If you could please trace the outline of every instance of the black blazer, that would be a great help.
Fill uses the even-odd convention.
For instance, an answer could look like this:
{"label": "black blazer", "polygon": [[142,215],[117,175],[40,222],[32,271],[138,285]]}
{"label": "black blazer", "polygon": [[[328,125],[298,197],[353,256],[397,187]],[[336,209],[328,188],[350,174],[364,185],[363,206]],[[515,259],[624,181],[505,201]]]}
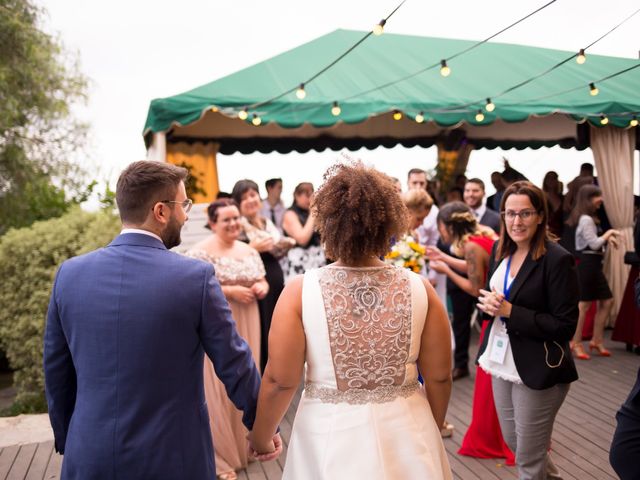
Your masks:
{"label": "black blazer", "polygon": [[[511,316],[505,321],[517,371],[524,384],[530,388],[538,390],[549,388],[559,383],[571,383],[579,378],[569,346],[569,342],[573,336],[577,325],[578,313],[578,288],[577,275],[573,256],[562,247],[552,242],[546,242],[547,253],[535,262],[529,253],[512,284],[509,301],[513,304]],[[490,262],[488,280],[492,275],[500,263],[494,261],[497,241]],[[479,351],[478,357],[486,350],[489,335],[486,333]],[[559,365],[552,369],[549,365]]]}

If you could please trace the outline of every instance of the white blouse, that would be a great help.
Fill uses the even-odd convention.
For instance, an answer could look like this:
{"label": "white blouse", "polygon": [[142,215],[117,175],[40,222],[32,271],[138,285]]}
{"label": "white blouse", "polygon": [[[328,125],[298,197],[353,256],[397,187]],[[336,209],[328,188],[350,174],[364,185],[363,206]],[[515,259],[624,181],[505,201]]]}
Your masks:
{"label": "white blouse", "polygon": [[[498,363],[491,360],[491,354],[496,335],[501,334],[507,337],[507,329],[501,317],[495,317],[489,333],[487,347],[479,359],[479,365],[486,373],[504,380],[520,384],[523,383],[517,371],[513,357],[511,343],[508,343],[505,357],[503,363]],[[494,272],[490,280],[490,287],[498,292],[503,293],[504,281],[506,270],[507,259],[504,259]],[[510,275],[507,279],[507,285],[510,286],[514,279]]]}

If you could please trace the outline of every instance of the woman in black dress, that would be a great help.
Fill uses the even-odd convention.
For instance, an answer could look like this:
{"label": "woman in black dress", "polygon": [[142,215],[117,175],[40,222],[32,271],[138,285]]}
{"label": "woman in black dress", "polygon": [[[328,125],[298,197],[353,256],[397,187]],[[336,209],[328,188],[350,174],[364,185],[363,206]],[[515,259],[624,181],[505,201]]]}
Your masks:
{"label": "woman in black dress", "polygon": [[314,192],[313,185],[307,181],[297,185],[294,191],[294,202],[284,215],[283,226],[284,233],[296,241],[296,246],[289,250],[286,261],[283,265],[285,276],[285,283],[295,275],[302,274],[309,269],[322,267],[326,264],[326,260],[319,233],[315,230],[315,218],[310,212],[311,200]]}

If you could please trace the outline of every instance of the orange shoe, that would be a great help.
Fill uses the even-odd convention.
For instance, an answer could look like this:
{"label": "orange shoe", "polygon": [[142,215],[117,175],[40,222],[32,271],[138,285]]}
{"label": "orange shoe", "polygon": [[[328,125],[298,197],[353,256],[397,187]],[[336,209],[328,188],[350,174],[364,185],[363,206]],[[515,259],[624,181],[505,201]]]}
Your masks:
{"label": "orange shoe", "polygon": [[589,360],[590,356],[585,352],[583,346],[581,342],[575,342],[572,346],[571,348],[574,355],[577,359],[584,360]]}
{"label": "orange shoe", "polygon": [[609,357],[611,356],[611,352],[606,349],[603,345],[602,343],[597,344],[592,341],[592,342],[589,343],[589,351],[591,352],[595,349],[598,353],[600,356]]}

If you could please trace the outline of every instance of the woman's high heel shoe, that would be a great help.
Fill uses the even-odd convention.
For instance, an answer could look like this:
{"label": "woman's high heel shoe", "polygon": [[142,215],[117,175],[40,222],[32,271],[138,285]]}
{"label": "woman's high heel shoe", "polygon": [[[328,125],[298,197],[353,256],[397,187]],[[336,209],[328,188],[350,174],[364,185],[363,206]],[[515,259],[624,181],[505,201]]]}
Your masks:
{"label": "woman's high heel shoe", "polygon": [[573,353],[576,358],[582,360],[589,360],[590,356],[585,352],[583,346],[581,342],[575,342],[571,347]]}
{"label": "woman's high heel shoe", "polygon": [[602,343],[597,344],[593,342],[589,342],[589,350],[591,353],[594,349],[597,350],[598,354],[601,356],[607,357],[611,356],[611,352],[606,349],[603,345]]}

